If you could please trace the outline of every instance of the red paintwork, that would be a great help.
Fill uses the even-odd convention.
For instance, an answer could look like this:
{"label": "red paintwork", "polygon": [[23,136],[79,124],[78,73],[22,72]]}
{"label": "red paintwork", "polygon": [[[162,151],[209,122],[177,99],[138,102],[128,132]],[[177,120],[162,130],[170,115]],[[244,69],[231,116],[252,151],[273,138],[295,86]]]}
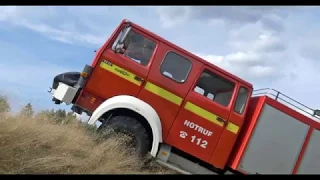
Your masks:
{"label": "red paintwork", "polygon": [[[221,127],[188,111],[183,108],[181,108],[179,113],[173,125],[168,138],[166,140],[169,144],[174,146],[188,153],[193,155],[206,162],[210,162],[210,159],[218,143],[224,129],[224,127]],[[192,102],[198,106],[202,107],[211,112],[213,112],[217,115],[227,120],[229,117],[231,104],[227,107],[222,106],[195,92],[191,90],[186,97],[182,107],[184,107],[184,104],[188,101]],[[196,135],[198,139],[198,137],[208,141],[207,148],[202,148],[197,145],[189,140],[183,140],[178,136],[181,130],[188,132],[189,136]],[[189,120],[196,123],[201,126],[204,127],[213,132],[213,136],[208,137],[183,125],[185,120]],[[199,76],[204,68],[208,69],[224,77],[224,75],[219,73],[215,70],[206,66],[198,70]],[[196,82],[193,83],[192,90],[196,83]],[[212,164],[218,165],[214,161]],[[236,84],[236,80],[232,82]],[[234,100],[232,98],[231,102]]]}
{"label": "red paintwork", "polygon": [[244,153],[245,149],[247,146],[253,131],[254,131],[255,126],[256,122],[259,117],[261,113],[261,109],[263,108],[264,103],[264,99],[255,98],[251,98],[249,105],[247,109],[247,113],[245,121],[242,127],[242,128],[241,132],[238,138],[232,153],[230,157],[230,159],[228,163],[229,167],[235,170],[238,170],[238,167],[240,163],[242,156]]}
{"label": "red paintwork", "polygon": [[[120,30],[123,26],[123,22],[124,24],[125,20],[123,20],[112,34],[109,38],[97,52],[92,62],[91,66],[94,68],[95,68],[103,52],[107,47],[109,44],[109,47],[112,46],[112,43],[115,39]],[[87,85],[85,85],[84,89],[81,91],[76,101],[76,104],[92,112],[99,106],[99,104],[93,106],[88,99],[88,95],[86,99],[85,97],[86,97],[85,93],[87,92],[86,87],[87,89]],[[89,76],[87,81],[90,82],[91,76]]]}
{"label": "red paintwork", "polygon": [[310,126],[310,128],[307,135],[294,168],[292,174],[296,173],[303,158],[305,151],[310,139],[311,134],[314,129],[320,129],[320,123],[317,122],[306,116],[271,98],[266,96],[261,96],[259,97],[255,97],[251,98],[245,122],[243,128],[235,146],[232,154],[230,159],[228,163],[229,167],[235,170],[238,170],[242,157],[250,140],[252,134],[258,121],[263,108],[265,104],[267,104],[291,116],[297,120],[302,122]]}
{"label": "red paintwork", "polygon": [[[238,137],[241,133],[243,126],[244,121],[245,123],[246,111],[242,114],[241,115],[233,111],[233,109],[230,109],[229,122],[231,122],[234,124],[239,126],[239,132],[237,135],[230,132],[225,129],[224,129],[216,149],[215,150],[215,151],[212,155],[210,162],[211,164],[215,164],[219,168],[224,168],[227,163],[229,159],[235,143],[236,142]],[[230,106],[233,107],[234,105],[235,101],[235,94],[237,94],[240,87],[246,87],[245,84],[238,83],[237,92],[234,93],[232,100],[233,104]],[[249,102],[248,102],[247,102],[245,106],[245,109],[249,108],[248,107]],[[249,88],[249,93],[248,97],[249,97],[250,97],[252,92]],[[251,99],[249,98],[248,98],[248,101]]]}
{"label": "red paintwork", "polygon": [[[168,90],[182,98],[186,97],[189,90],[194,81],[198,75],[202,65],[201,63],[184,54],[161,42],[160,41],[159,47],[153,60],[148,77],[148,81],[156,85]],[[190,72],[188,79],[183,83],[178,83],[162,75],[159,68],[161,64],[163,59],[168,51],[173,51],[177,52],[192,61],[194,70]],[[178,105],[172,103],[142,88],[138,98],[148,103],[156,110],[160,117],[162,121],[162,131],[163,139],[166,140],[173,123],[180,109]]]}
{"label": "red paintwork", "polygon": [[[237,135],[225,130],[225,127],[218,126],[192,113],[187,111],[183,108],[186,102],[190,101],[195,104],[218,115],[223,118],[237,125],[241,128],[244,117],[244,115],[238,115],[233,112],[234,99],[240,85],[248,88],[251,94],[252,88],[251,84],[239,78],[181,48],[137,25],[132,22],[132,29],[157,43],[156,49],[148,65],[143,66],[119,54],[114,53],[111,48],[113,42],[123,26],[125,21],[123,21],[103,46],[97,53],[92,65],[94,69],[89,78],[86,85],[77,100],[76,104],[93,112],[104,100],[114,96],[123,94],[135,96],[151,105],[155,109],[161,118],[163,138],[165,142],[191,154],[196,157],[217,167],[223,168],[227,161],[237,136]],[[200,75],[204,67],[235,83],[235,91],[228,107],[224,107],[192,91],[196,83],[195,81]],[[180,107],[144,89],[144,83],[140,86],[135,85],[105,70],[101,69],[98,65],[103,59],[106,59],[111,62],[130,71],[156,85],[168,90],[185,99]],[[168,51],[173,51],[189,59],[192,63],[192,70],[184,83],[177,83],[162,75],[159,70],[162,61]],[[182,141],[179,135],[180,130],[184,130],[190,134],[194,134],[208,141],[208,146],[204,149],[189,142],[191,141]],[[191,120],[215,133],[212,137],[207,137],[193,130],[185,129],[183,123],[186,119]],[[96,98],[95,102],[91,102],[92,97]]]}
{"label": "red paintwork", "polygon": [[[143,66],[123,56],[112,51],[111,47],[115,39],[126,21],[124,19],[114,32],[106,42],[98,51],[92,63],[93,70],[85,86],[77,99],[76,104],[92,112],[105,100],[114,96],[121,95],[129,95],[137,97],[149,104],[155,109],[160,117],[162,125],[162,133],[164,142],[190,154],[218,168],[223,168],[227,165],[233,169],[237,170],[240,162],[251,136],[261,112],[261,108],[266,103],[286,113],[291,115],[297,119],[310,125],[310,134],[313,128],[319,128],[320,125],[299,113],[267,97],[249,98],[245,108],[246,109],[242,115],[235,113],[233,109],[237,93],[241,86],[248,88],[250,97],[252,93],[252,84],[200,58],[136,24],[131,23],[133,30],[154,41],[157,45],[149,63],[147,66]],[[204,68],[206,68],[235,83],[236,86],[232,98],[228,107],[222,106],[198,94],[193,91],[197,79]],[[159,68],[163,59],[168,51],[173,51],[189,59],[192,63],[192,69],[186,81],[181,84],[177,83],[161,74]],[[224,127],[221,127],[184,109],[184,104],[189,101],[217,115],[230,122],[239,126],[239,130],[238,134],[233,134]],[[141,86],[135,85],[99,67],[99,65],[103,58],[137,75],[146,80]],[[148,91],[143,88],[146,81],[150,82],[156,85],[168,90],[184,99],[180,107]],[[207,148],[203,148],[179,137],[181,129],[191,135],[190,136],[194,135],[208,141]],[[208,137],[183,125],[185,120],[190,120],[213,132],[213,136]],[[309,139],[309,135],[297,161],[294,173],[296,172]]]}

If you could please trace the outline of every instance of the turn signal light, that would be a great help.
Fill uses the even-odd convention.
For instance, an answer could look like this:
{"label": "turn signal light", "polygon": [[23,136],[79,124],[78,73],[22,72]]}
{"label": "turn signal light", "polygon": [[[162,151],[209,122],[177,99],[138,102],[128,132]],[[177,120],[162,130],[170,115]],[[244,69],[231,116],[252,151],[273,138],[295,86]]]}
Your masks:
{"label": "turn signal light", "polygon": [[81,72],[80,75],[81,76],[85,78],[88,76],[88,73],[84,72]]}

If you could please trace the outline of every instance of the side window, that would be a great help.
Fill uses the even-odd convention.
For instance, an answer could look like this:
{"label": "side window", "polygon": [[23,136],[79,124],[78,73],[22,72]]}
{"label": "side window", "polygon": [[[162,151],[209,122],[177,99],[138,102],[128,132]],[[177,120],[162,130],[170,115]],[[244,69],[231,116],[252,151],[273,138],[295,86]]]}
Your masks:
{"label": "side window", "polygon": [[[232,97],[234,91],[235,85],[234,83],[212,72],[208,70],[204,70],[200,77],[199,78],[195,88],[194,91],[219,104],[223,106],[228,106]],[[199,90],[199,89],[202,89],[201,94]]]}
{"label": "side window", "polygon": [[175,81],[181,83],[185,82],[190,72],[192,66],[191,61],[173,52],[168,52],[165,57],[161,65],[160,70],[163,75],[174,80]]}
{"label": "side window", "polygon": [[248,89],[244,87],[240,87],[237,97],[234,108],[234,111],[238,113],[239,114],[243,114],[245,105],[246,105],[247,100],[249,95],[249,91]]}
{"label": "side window", "polygon": [[156,42],[153,41],[136,32],[133,30],[131,30],[126,38],[124,42],[124,50],[125,50],[123,54],[124,55],[128,57],[132,60],[145,66],[148,65],[149,62],[154,51],[156,46]]}

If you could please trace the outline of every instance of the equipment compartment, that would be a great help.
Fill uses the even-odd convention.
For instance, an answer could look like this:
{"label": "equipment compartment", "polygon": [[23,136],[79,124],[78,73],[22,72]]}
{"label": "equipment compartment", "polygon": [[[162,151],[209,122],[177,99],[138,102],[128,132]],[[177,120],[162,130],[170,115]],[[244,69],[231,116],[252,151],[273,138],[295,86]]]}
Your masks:
{"label": "equipment compartment", "polygon": [[[318,152],[320,147],[320,123],[316,121],[319,118],[311,113],[312,109],[293,99],[273,89],[261,89],[267,92],[256,91],[251,99],[246,117],[247,117],[236,144],[231,158],[229,162],[231,169],[244,173],[253,174],[290,174],[315,173],[320,170],[320,162],[316,160],[320,155]],[[276,91],[276,94],[271,93]]]}
{"label": "equipment compartment", "polygon": [[313,131],[307,147],[304,154],[298,170],[297,173],[298,174],[319,174],[320,164],[320,131],[315,129]]}
{"label": "equipment compartment", "polygon": [[265,104],[260,115],[245,152],[240,163],[240,169],[251,174],[291,174],[293,170],[308,131],[309,126],[305,124],[285,113],[267,104]]}

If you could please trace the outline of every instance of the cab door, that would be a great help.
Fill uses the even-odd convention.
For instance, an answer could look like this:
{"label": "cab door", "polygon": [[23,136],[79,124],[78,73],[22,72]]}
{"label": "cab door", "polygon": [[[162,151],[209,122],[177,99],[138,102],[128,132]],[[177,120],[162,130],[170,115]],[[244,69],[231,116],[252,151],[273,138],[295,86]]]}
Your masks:
{"label": "cab door", "polygon": [[[112,48],[116,40],[117,36],[114,37],[104,51],[98,61],[98,63],[93,72],[86,86],[86,90],[101,97],[105,99],[115,96],[120,95],[125,95],[138,96],[139,93],[144,84],[144,81],[147,77],[154,54],[157,47],[158,41],[152,37],[145,33],[139,30],[133,26],[130,26],[131,29],[128,35],[124,41],[125,46],[124,53],[116,53]],[[122,34],[119,31],[118,34]]]}
{"label": "cab door", "polygon": [[160,42],[155,56],[148,76],[144,87],[141,91],[138,97],[152,106],[156,111],[161,118],[162,132],[163,140],[165,140],[174,121],[181,107],[183,100],[186,96],[196,77],[201,67],[201,63],[193,60],[193,59],[182,52],[173,48],[172,47]]}
{"label": "cab door", "polygon": [[177,148],[194,156],[206,162],[208,162],[218,143],[222,133],[226,126],[230,113],[230,108],[236,86],[236,81],[232,80],[216,70],[206,66],[204,66],[199,72],[198,77],[186,97],[182,107],[173,125],[167,138],[168,142]]}
{"label": "cab door", "polygon": [[230,155],[232,151],[242,127],[245,119],[246,114],[245,113],[248,105],[249,97],[251,97],[252,89],[251,87],[247,86],[240,82],[238,82],[238,86],[236,92],[235,91],[236,97],[235,95],[234,100],[231,104],[230,114],[228,123],[225,128],[215,149],[213,154],[212,155],[210,160],[210,164],[214,164],[216,166],[214,167],[223,168],[226,164],[229,159],[230,159]]}

